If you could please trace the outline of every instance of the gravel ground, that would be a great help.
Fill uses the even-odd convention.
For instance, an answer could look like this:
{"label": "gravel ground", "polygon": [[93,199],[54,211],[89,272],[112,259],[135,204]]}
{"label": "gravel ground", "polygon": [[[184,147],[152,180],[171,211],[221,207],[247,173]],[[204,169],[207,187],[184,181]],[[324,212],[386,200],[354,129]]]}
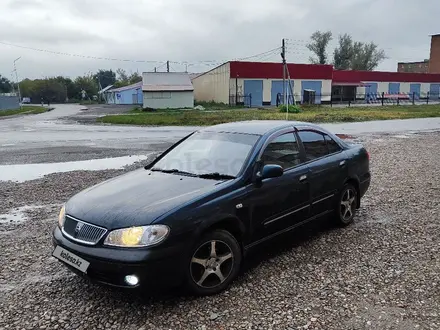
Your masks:
{"label": "gravel ground", "polygon": [[440,329],[440,178],[439,133],[399,136],[372,136],[364,141],[371,154],[372,185],[363,202],[354,224],[344,229],[336,229],[322,223],[305,228],[276,242],[260,247],[251,255],[241,276],[227,291],[217,296],[198,298],[182,296],[174,292],[165,295],[149,297],[143,294],[114,290],[91,284],[72,274],[51,257],[51,230],[54,226],[60,204],[77,191],[124,171],[76,172],[49,175],[41,179],[18,184],[0,182],[0,198],[6,202],[0,204],[0,214],[25,205],[36,205],[41,207],[25,210],[28,220],[20,223],[0,223],[0,329],[254,329]]}

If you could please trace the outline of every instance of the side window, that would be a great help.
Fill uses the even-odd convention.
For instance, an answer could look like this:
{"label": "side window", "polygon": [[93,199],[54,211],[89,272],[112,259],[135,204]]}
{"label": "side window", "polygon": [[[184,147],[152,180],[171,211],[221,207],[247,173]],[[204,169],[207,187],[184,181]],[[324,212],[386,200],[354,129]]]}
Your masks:
{"label": "side window", "polygon": [[330,155],[331,154],[339,152],[341,149],[339,145],[330,137],[327,135],[325,135],[325,138]]}
{"label": "side window", "polygon": [[323,135],[312,131],[300,131],[299,136],[304,146],[306,155],[306,160],[308,161],[328,155],[328,150],[326,142]]}
{"label": "side window", "polygon": [[262,160],[265,165],[270,164],[274,164],[282,166],[284,170],[285,169],[293,167],[301,163],[298,145],[294,133],[287,133],[276,138],[268,145],[262,155]]}

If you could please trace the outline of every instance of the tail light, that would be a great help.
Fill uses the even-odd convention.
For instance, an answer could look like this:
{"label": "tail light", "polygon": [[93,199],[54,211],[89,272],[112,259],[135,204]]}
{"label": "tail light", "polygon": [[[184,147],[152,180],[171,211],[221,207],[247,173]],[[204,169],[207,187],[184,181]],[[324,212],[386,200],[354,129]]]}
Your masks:
{"label": "tail light", "polygon": [[368,151],[366,151],[368,161],[369,159],[370,161],[370,155]]}

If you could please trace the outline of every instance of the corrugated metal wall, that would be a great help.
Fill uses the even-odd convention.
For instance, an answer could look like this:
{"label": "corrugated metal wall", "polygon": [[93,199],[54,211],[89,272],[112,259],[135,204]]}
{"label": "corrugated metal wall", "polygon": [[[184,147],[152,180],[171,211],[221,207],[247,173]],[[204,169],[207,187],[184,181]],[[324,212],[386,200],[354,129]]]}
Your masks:
{"label": "corrugated metal wall", "polygon": [[0,111],[3,110],[17,109],[20,107],[19,102],[19,98],[16,96],[4,96],[0,95]]}
{"label": "corrugated metal wall", "polygon": [[[204,101],[208,102],[211,101],[229,104],[230,82],[230,71],[229,62],[222,65],[193,79],[192,83],[194,87],[194,96],[197,101]],[[235,83],[234,88],[232,94],[236,95],[235,94]]]}
{"label": "corrugated metal wall", "polygon": [[194,93],[191,91],[175,91],[173,92],[143,92],[143,108],[163,109],[194,108]]}

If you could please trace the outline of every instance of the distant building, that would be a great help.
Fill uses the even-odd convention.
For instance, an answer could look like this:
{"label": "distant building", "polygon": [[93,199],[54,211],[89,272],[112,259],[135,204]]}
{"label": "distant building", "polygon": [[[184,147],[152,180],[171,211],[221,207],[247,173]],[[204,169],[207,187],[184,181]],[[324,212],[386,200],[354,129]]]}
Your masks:
{"label": "distant building", "polygon": [[[195,90],[195,97],[197,101],[212,101],[220,103],[245,105],[256,107],[276,105],[278,96],[283,93],[283,67],[281,63],[233,61],[232,61],[223,64],[215,68],[196,77],[192,80]],[[302,95],[304,90],[314,90],[316,95],[315,103],[330,102],[333,69],[332,65],[295,64],[289,62],[288,67],[291,80],[291,85],[286,83],[285,90],[288,90],[288,94]]]}
{"label": "distant building", "polygon": [[409,62],[398,62],[398,72],[419,73],[440,73],[440,34],[436,34],[431,36],[430,58],[423,61]]}
{"label": "distant building", "polygon": [[113,88],[107,89],[108,87],[105,88],[101,91],[104,95],[107,104],[115,104],[128,105],[132,104],[134,105],[138,105],[142,104],[142,81],[134,84],[118,88]]}
{"label": "distant building", "polygon": [[429,60],[427,59],[421,62],[399,62],[398,65],[398,72],[417,73],[428,73],[429,71]]}
{"label": "distant building", "polygon": [[143,108],[161,109],[194,108],[194,88],[188,73],[170,72],[143,72],[143,79],[142,89],[143,97]]}
{"label": "distant building", "polygon": [[431,47],[430,54],[429,69],[429,73],[440,73],[440,34],[436,34],[431,36]]}
{"label": "distant building", "polygon": [[194,86],[194,93],[196,101],[201,101],[243,105],[255,107],[270,106],[276,106],[284,90],[289,94],[289,103],[293,103],[291,97],[293,93],[295,102],[303,103],[311,101],[304,96],[314,95],[313,103],[317,104],[351,100],[372,99],[376,100],[383,95],[390,98],[400,97],[405,98],[415,97],[416,99],[429,97],[436,100],[440,99],[440,74],[369,71],[343,70],[336,70],[330,65],[297,64],[291,63],[287,64],[291,80],[283,87],[283,67],[281,63],[231,61],[223,64],[194,78],[192,82]]}

